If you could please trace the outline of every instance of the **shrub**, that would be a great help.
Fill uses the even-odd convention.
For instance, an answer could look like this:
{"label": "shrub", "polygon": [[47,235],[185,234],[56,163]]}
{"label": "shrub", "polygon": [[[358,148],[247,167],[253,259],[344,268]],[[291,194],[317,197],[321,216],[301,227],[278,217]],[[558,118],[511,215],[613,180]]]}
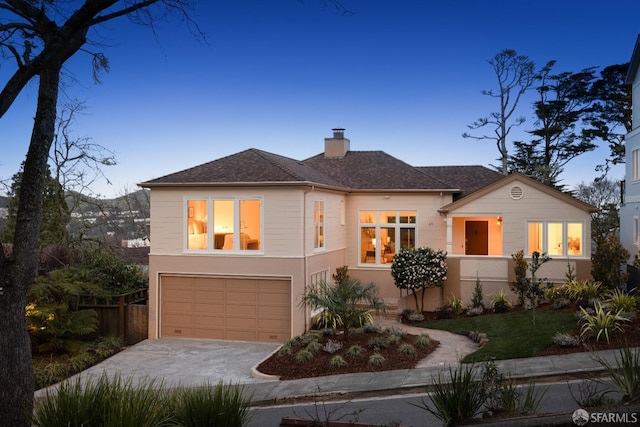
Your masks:
{"label": "shrub", "polygon": [[389,347],[390,343],[389,338],[387,337],[378,336],[370,339],[369,339],[367,344],[370,349],[384,349]]}
{"label": "shrub", "polygon": [[622,330],[622,322],[625,322],[629,320],[620,315],[621,311],[614,313],[605,310],[599,302],[595,302],[595,314],[589,314],[584,308],[580,308],[583,314],[581,321],[582,323],[580,336],[586,338],[593,338],[597,341],[599,341],[603,335],[609,344],[610,341],[610,337],[614,332]]}
{"label": "shrub", "polygon": [[313,354],[308,350],[305,349],[301,350],[296,353],[295,360],[299,363],[304,363],[309,361],[313,359]]}
{"label": "shrub", "polygon": [[343,346],[342,342],[329,339],[323,348],[324,351],[332,354],[340,350]]}
{"label": "shrub", "polygon": [[484,312],[484,308],[482,307],[472,307],[467,310],[467,315],[470,316],[478,316],[480,315]]}
{"label": "shrub", "polygon": [[479,413],[484,403],[484,397],[482,391],[482,384],[475,378],[472,365],[461,365],[456,368],[449,367],[449,379],[443,379],[441,370],[438,373],[438,377],[434,379],[433,391],[429,396],[433,407],[423,400],[418,404],[414,405],[430,413],[442,421],[447,426],[460,425],[462,422],[470,420]]}
{"label": "shrub", "polygon": [[564,333],[557,332],[553,339],[554,344],[558,345],[562,347],[576,347],[580,345],[580,340],[576,337],[572,335]]}
{"label": "shrub", "polygon": [[134,385],[132,379],[123,379],[118,376],[110,380],[104,373],[96,382],[83,383],[80,377],[61,383],[57,390],[45,393],[44,397],[36,403],[34,410],[34,418],[32,424],[37,427],[54,426],[109,426],[113,425],[122,426],[150,426],[165,425],[171,418],[172,412],[168,397],[163,385],[152,380],[145,380]]}
{"label": "shrub", "polygon": [[369,365],[376,366],[382,366],[386,361],[386,359],[379,353],[375,353],[370,356],[368,361]]}
{"label": "shrub", "polygon": [[605,284],[607,287],[612,288],[618,287],[626,283],[626,276],[621,267],[626,264],[630,256],[629,252],[623,247],[619,240],[618,233],[609,233],[607,237],[596,239],[596,250],[592,257],[592,262],[591,275],[595,280]]}
{"label": "shrub", "polygon": [[461,314],[464,310],[464,305],[463,301],[459,298],[452,294],[452,297],[448,299],[449,307],[451,308],[451,312],[455,315],[457,315]]}
{"label": "shrub", "polygon": [[301,306],[316,309],[321,309],[329,316],[335,320],[336,326],[340,326],[344,334],[344,341],[348,340],[349,331],[353,328],[359,327],[374,321],[370,312],[371,307],[377,312],[384,311],[383,301],[377,297],[377,288],[375,284],[371,283],[364,285],[358,280],[350,277],[345,274],[340,273],[341,281],[333,285],[323,281],[316,285],[307,288],[301,302]]}
{"label": "shrub", "polygon": [[402,343],[398,348],[398,350],[401,354],[409,356],[414,356],[418,353],[417,352],[414,346],[408,343]]}
{"label": "shrub", "polygon": [[365,350],[361,346],[357,345],[353,345],[351,346],[350,346],[346,353],[349,356],[356,357],[354,356],[359,356],[363,354]]}
{"label": "shrub", "polygon": [[[416,306],[416,312],[423,312],[425,289],[431,287],[442,287],[446,279],[447,270],[446,259],[446,253],[440,250],[436,250],[426,247],[412,249],[410,248],[403,248],[398,251],[394,257],[391,267],[391,271],[396,287],[402,290],[407,290],[412,292]],[[422,301],[418,300],[418,291],[424,291],[421,293]]]}
{"label": "shrub", "polygon": [[292,346],[287,343],[288,344],[284,344],[278,351],[278,356],[281,357],[291,355],[293,351]]}
{"label": "shrub", "polygon": [[503,313],[509,311],[512,307],[512,303],[501,288],[500,292],[491,299],[491,306],[492,310],[496,313]]}
{"label": "shrub", "polygon": [[307,350],[311,353],[314,354],[323,349],[323,345],[319,342],[316,340],[312,341],[304,348]]}
{"label": "shrub", "polygon": [[401,338],[401,339],[407,336],[407,332],[404,330],[394,326],[392,327],[387,327],[382,331],[390,336],[395,336]]}
{"label": "shrub", "polygon": [[[632,402],[640,398],[640,350],[636,349],[631,349],[627,346],[618,350],[618,355],[615,356],[615,365],[603,358],[596,355],[596,360],[604,367],[606,372],[613,382],[615,390],[623,396],[623,402]],[[607,385],[606,381],[601,383]]]}
{"label": "shrub", "polygon": [[186,427],[195,427],[205,425],[211,425],[225,427],[246,426],[252,417],[250,410],[251,399],[243,395],[244,388],[238,385],[226,385],[221,382],[216,385],[206,384],[200,387],[178,389],[172,395],[172,402],[174,419],[178,425]]}
{"label": "shrub", "polygon": [[420,346],[425,347],[429,346],[431,343],[431,339],[428,334],[422,333],[416,339],[416,345]]}
{"label": "shrub", "polygon": [[335,368],[340,367],[347,365],[347,363],[344,359],[344,358],[339,355],[336,355],[331,358],[329,363],[331,367]]}
{"label": "shrub", "polygon": [[472,308],[476,309],[481,308],[479,309],[484,309],[484,304],[483,287],[481,282],[478,275],[477,276],[473,293],[471,303]]}
{"label": "shrub", "polygon": [[624,293],[618,288],[617,288],[607,294],[607,301],[610,305],[613,311],[619,311],[629,313],[635,312],[637,308],[638,301],[636,297],[632,295]]}

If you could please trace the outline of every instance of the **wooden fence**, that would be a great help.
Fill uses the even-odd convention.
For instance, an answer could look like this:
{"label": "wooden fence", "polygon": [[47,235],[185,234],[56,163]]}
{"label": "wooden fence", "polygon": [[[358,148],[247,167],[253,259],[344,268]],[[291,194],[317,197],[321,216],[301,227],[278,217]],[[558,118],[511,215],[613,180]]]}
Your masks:
{"label": "wooden fence", "polygon": [[83,309],[92,309],[96,311],[98,315],[98,331],[101,336],[119,336],[127,345],[131,345],[148,338],[148,290],[144,289],[125,294],[102,297],[90,296],[86,295],[81,297],[79,307]]}

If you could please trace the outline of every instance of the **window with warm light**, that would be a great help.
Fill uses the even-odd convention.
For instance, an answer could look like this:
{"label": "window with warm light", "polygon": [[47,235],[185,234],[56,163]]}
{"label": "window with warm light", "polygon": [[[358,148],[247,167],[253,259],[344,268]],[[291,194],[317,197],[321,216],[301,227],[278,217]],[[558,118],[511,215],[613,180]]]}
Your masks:
{"label": "window with warm light", "polygon": [[584,223],[562,222],[543,222],[529,222],[527,225],[527,254],[530,255],[534,252],[545,253],[550,256],[584,256],[584,250],[583,244],[584,240]]}
{"label": "window with warm light", "polygon": [[187,246],[188,250],[206,250],[208,247],[208,204],[207,200],[187,200],[187,233],[188,237]]}
{"label": "window with warm light", "polygon": [[416,224],[416,211],[361,211],[359,220],[360,236],[360,262],[367,264],[391,264],[397,250],[401,248],[415,248]]}
{"label": "window with warm light", "polygon": [[315,201],[314,206],[314,249],[323,249],[325,244],[324,239],[324,231],[325,227],[324,220],[324,201]]}
{"label": "window with warm light", "polygon": [[211,198],[207,199],[187,200],[187,242],[186,246],[188,250],[205,251],[226,251],[230,252],[245,251],[260,251],[262,247],[262,199],[245,199],[235,198],[221,199]]}

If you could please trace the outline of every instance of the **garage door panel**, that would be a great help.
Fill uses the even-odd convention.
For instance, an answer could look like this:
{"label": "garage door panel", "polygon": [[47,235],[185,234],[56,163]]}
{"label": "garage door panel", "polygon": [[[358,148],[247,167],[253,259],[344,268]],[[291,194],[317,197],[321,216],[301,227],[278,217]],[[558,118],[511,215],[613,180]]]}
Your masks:
{"label": "garage door panel", "polygon": [[195,290],[194,293],[194,298],[198,301],[223,301],[225,297],[224,291],[202,290]]}
{"label": "garage door panel", "polygon": [[227,316],[225,319],[225,326],[230,329],[250,329],[255,330],[258,325],[257,318],[237,317],[231,317]]}
{"label": "garage door panel", "polygon": [[258,295],[254,292],[248,292],[250,291],[243,292],[239,292],[236,290],[232,291],[228,291],[226,294],[226,300],[239,303],[255,303],[258,299]]}
{"label": "garage door panel", "polygon": [[195,326],[205,326],[213,328],[223,328],[225,325],[225,318],[222,316],[194,316],[193,322]]}
{"label": "garage door panel", "polygon": [[279,342],[283,342],[290,338],[290,318],[291,314],[290,303],[290,281],[277,280],[241,278],[161,276],[161,302],[160,315],[162,336],[178,336],[200,338]]}
{"label": "garage door panel", "polygon": [[193,309],[194,313],[218,313],[223,314],[225,311],[225,305],[219,301],[215,303],[209,303],[200,301],[195,303]]}
{"label": "garage door panel", "polygon": [[225,339],[224,334],[224,330],[222,329],[197,328],[196,328],[195,327],[193,334],[193,338],[210,339]]}
{"label": "garage door panel", "polygon": [[239,305],[234,303],[232,304],[227,304],[225,310],[228,315],[235,316],[255,316],[258,314],[258,310],[257,306],[253,305]]}

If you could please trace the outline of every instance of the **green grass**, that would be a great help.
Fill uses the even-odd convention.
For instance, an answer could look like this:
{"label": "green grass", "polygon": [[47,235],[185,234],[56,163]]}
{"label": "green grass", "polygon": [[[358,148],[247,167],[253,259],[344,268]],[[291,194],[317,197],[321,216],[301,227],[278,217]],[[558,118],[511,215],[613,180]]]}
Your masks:
{"label": "green grass", "polygon": [[482,361],[532,357],[553,343],[553,337],[557,332],[570,333],[575,330],[577,322],[574,315],[570,313],[551,311],[536,311],[530,310],[461,318],[440,320],[425,322],[418,325],[422,327],[449,331],[455,333],[460,333],[464,331],[479,331],[487,334],[489,342],[475,352],[465,357],[462,361],[465,363]]}

